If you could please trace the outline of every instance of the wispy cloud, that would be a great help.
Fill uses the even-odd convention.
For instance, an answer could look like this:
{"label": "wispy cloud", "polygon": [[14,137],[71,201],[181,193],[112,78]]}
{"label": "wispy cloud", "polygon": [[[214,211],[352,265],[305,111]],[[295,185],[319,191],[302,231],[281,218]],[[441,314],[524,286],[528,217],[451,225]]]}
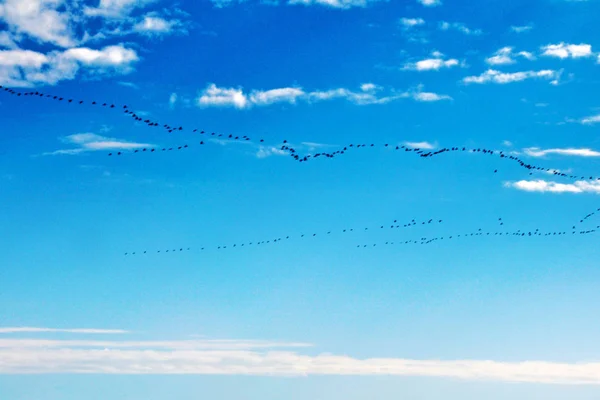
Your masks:
{"label": "wispy cloud", "polygon": [[62,329],[56,328],[34,327],[0,327],[0,334],[19,333],[48,333],[53,332],[67,333],[90,334],[125,334],[130,332],[126,330],[116,329],[92,329],[88,328]]}
{"label": "wispy cloud", "polygon": [[467,35],[481,35],[483,32],[479,29],[474,29],[468,28],[465,24],[456,22],[452,23],[444,21],[439,22],[439,29],[446,31],[449,30],[455,30],[463,33]]}
{"label": "wispy cloud", "polygon": [[434,144],[426,141],[421,141],[423,142],[404,142],[404,145],[409,147],[414,148],[429,150],[435,149],[437,147],[437,143]]}
{"label": "wispy cloud", "polygon": [[428,7],[432,7],[439,6],[442,4],[441,0],[417,0],[418,2],[424,6]]}
{"label": "wispy cloud", "polygon": [[85,152],[111,150],[119,150],[121,149],[128,150],[153,147],[153,144],[131,142],[102,136],[92,133],[81,133],[71,135],[61,138],[64,143],[73,145],[78,147],[67,149],[63,149],[43,154],[45,155],[73,155]]}
{"label": "wispy cloud", "polygon": [[587,148],[564,148],[542,149],[534,147],[524,149],[524,154],[534,157],[543,157],[550,154],[554,154],[568,156],[591,157],[600,157],[600,152]]}
{"label": "wispy cloud", "polygon": [[562,42],[558,44],[551,44],[541,47],[542,55],[552,57],[563,59],[568,58],[578,58],[589,57],[593,55],[592,49],[591,45],[587,44],[569,44]]}
{"label": "wispy cloud", "polygon": [[211,375],[297,376],[318,375],[355,376],[408,376],[441,377],[472,381],[525,382],[547,384],[600,385],[600,363],[565,363],[542,361],[505,362],[486,360],[425,360],[394,358],[355,358],[350,356],[330,354],[308,355],[298,350],[308,345],[301,343],[288,343],[245,341],[214,341],[206,340],[159,342],[71,341],[17,339],[13,340],[0,340],[0,373],[21,374],[89,373],[102,374],[184,374]]}
{"label": "wispy cloud", "polygon": [[169,98],[169,108],[173,109],[177,103],[178,97],[177,93],[171,93],[170,97]]}
{"label": "wispy cloud", "polygon": [[527,25],[521,26],[511,26],[510,29],[512,32],[519,33],[523,33],[531,31],[533,29],[533,25],[531,24]]}
{"label": "wispy cloud", "polygon": [[581,124],[587,125],[591,125],[595,124],[600,123],[600,114],[592,116],[590,116],[583,118],[580,121]]}
{"label": "wispy cloud", "polygon": [[121,44],[104,47],[100,50],[83,47],[70,48],[64,51],[53,51],[46,54],[28,50],[0,50],[0,84],[18,87],[28,87],[38,85],[54,85],[61,81],[75,79],[80,70],[89,71],[95,75],[127,74],[133,70],[133,66],[139,59],[136,51]]}
{"label": "wispy cloud", "polygon": [[504,186],[524,191],[531,192],[565,193],[591,193],[600,194],[600,182],[596,181],[577,181],[573,183],[568,183],[568,184],[551,181],[541,180],[523,180],[515,182],[506,182]]}
{"label": "wispy cloud", "polygon": [[300,87],[289,87],[266,90],[253,90],[247,93],[240,87],[231,87],[227,88],[219,87],[215,84],[211,84],[201,92],[195,103],[200,107],[228,107],[240,109],[248,109],[253,107],[266,106],[277,104],[295,104],[299,102],[310,103],[337,100],[344,100],[357,105],[365,105],[386,104],[401,99],[411,98],[417,101],[434,101],[451,99],[449,96],[420,91],[398,91],[394,89],[387,90],[373,83],[365,83],[360,86],[358,91],[345,88],[339,88],[324,90],[306,91]]}
{"label": "wispy cloud", "polygon": [[418,61],[405,64],[402,69],[406,70],[423,71],[437,71],[441,69],[455,67],[460,65],[460,62],[456,59],[444,59],[440,56],[434,56],[433,58],[429,58]]}
{"label": "wispy cloud", "polygon": [[402,17],[404,18],[400,18],[399,22],[400,24],[401,25],[407,29],[425,24],[425,21],[421,18],[406,18]]}
{"label": "wispy cloud", "polygon": [[515,57],[522,57],[529,60],[533,60],[536,58],[532,53],[525,51],[514,53],[512,47],[503,47],[494,53],[494,55],[486,59],[486,63],[493,65],[507,65],[516,63]]}
{"label": "wispy cloud", "polygon": [[489,83],[504,84],[523,81],[530,79],[550,80],[552,84],[557,84],[561,74],[561,71],[550,70],[528,71],[524,71],[508,73],[498,71],[496,70],[490,69],[478,76],[468,76],[463,79],[463,83],[468,84],[482,84]]}

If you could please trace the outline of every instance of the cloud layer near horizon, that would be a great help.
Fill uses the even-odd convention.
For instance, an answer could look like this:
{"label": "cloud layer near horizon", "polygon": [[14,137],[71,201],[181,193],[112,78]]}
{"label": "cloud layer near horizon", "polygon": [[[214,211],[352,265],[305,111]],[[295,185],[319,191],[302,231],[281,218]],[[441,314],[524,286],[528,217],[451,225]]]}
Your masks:
{"label": "cloud layer near horizon", "polygon": [[416,376],[443,377],[466,380],[483,380],[556,384],[600,384],[600,363],[567,363],[538,361],[504,362],[485,360],[419,360],[395,358],[372,358],[360,359],[345,355],[335,355],[327,353],[316,355],[301,354],[296,350],[278,350],[311,347],[307,344],[241,340],[132,341],[55,340],[37,339],[0,339],[0,374],[39,374],[60,373],[83,374],[191,374],[214,375],[306,376],[311,375]]}

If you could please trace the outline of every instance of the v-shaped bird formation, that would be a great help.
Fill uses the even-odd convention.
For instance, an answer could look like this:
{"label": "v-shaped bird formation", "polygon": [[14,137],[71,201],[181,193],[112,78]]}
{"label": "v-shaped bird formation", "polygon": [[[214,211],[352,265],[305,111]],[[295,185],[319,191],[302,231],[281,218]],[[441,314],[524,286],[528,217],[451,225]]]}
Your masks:
{"label": "v-shaped bird formation", "polygon": [[[406,154],[412,154],[421,158],[427,159],[453,153],[468,153],[492,156],[504,161],[509,161],[529,171],[530,176],[537,171],[548,173],[562,178],[593,181],[600,181],[600,177],[581,175],[567,174],[556,169],[532,164],[514,154],[500,150],[481,148],[472,148],[461,146],[444,147],[438,150],[415,148],[410,146],[390,143],[377,144],[373,143],[352,143],[345,145],[334,151],[324,151],[302,154],[285,139],[277,142],[280,150],[286,152],[291,159],[301,163],[322,158],[332,159],[343,155],[349,152],[364,149],[387,149]],[[33,98],[46,99],[73,106],[90,106],[108,110],[122,110],[123,114],[149,127],[161,128],[169,133],[190,132],[206,138],[193,144],[187,143],[175,146],[141,148],[127,151],[123,150],[108,152],[108,156],[121,156],[133,154],[153,154],[175,152],[204,145],[210,143],[210,139],[224,139],[236,142],[250,142],[258,145],[266,142],[262,138],[255,140],[246,135],[239,135],[210,132],[200,129],[186,129],[181,125],[166,124],[138,115],[127,105],[117,105],[109,102],[84,100],[58,96],[38,91],[21,91],[11,88],[0,86],[0,93],[4,93],[15,98]],[[494,168],[492,173],[497,173],[498,169]]]}

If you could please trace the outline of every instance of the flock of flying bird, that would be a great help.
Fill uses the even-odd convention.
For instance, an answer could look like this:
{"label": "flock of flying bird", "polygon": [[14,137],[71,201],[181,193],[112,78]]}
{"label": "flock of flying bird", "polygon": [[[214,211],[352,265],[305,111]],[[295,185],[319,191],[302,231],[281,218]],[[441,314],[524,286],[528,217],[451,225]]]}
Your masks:
{"label": "flock of flying bird", "polygon": [[[530,175],[537,171],[548,172],[561,177],[573,179],[592,180],[600,180],[600,177],[569,175],[554,169],[537,166],[530,164],[513,154],[483,148],[447,147],[437,150],[421,149],[406,145],[397,145],[386,143],[382,145],[370,144],[349,144],[336,151],[302,155],[284,139],[279,149],[288,153],[290,157],[299,162],[305,162],[319,158],[332,158],[343,155],[352,150],[364,148],[387,148],[417,155],[423,158],[429,158],[446,153],[461,152],[484,154],[515,162],[521,167],[530,171]],[[127,105],[118,106],[112,103],[92,101],[77,100],[35,91],[24,92],[9,88],[0,85],[0,93],[8,94],[17,98],[24,97],[33,97],[42,98],[79,106],[88,105],[115,110],[121,109],[124,113],[136,121],[145,124],[149,127],[161,127],[169,133],[185,131],[183,126],[174,126],[157,122],[148,118],[145,119],[131,110]],[[426,245],[439,241],[486,236],[501,236],[534,237],[561,236],[569,234],[566,230],[561,231],[543,232],[538,229],[531,231],[504,231],[484,232],[480,228],[474,232],[432,237],[422,237],[415,239],[385,242],[385,245],[415,244]],[[294,238],[311,238],[329,235],[335,231],[330,230],[325,233],[300,234],[294,236],[288,235],[267,240],[216,246],[215,250],[221,250],[277,243]],[[109,156],[120,156],[126,154],[143,154],[184,150],[190,147],[187,143],[181,146],[160,148],[155,147],[136,149],[126,153],[122,151],[108,153]],[[244,142],[252,142],[251,138],[245,135],[239,136],[222,134],[196,129],[191,132],[208,138],[207,142],[211,139],[223,139]],[[382,225],[377,229],[387,229],[409,228],[416,225],[429,225],[433,223],[442,223],[442,220],[435,220],[431,219],[418,223],[413,219],[408,223],[401,225],[396,220],[390,226]],[[571,235],[584,235],[596,233],[600,229],[600,225],[593,229],[577,231],[574,225],[570,231]],[[156,250],[154,254],[165,253],[177,253],[191,250],[190,247],[174,249]],[[362,229],[343,229],[338,233],[350,233],[358,231],[368,232],[369,227]],[[599,208],[580,219],[581,224],[600,211]],[[129,252],[124,255],[148,254],[152,252],[144,251],[142,252]],[[377,243],[371,245],[361,244],[357,245],[358,248],[375,247]],[[499,226],[503,225],[502,218],[498,218]],[[264,143],[264,139],[259,139],[257,143]],[[201,252],[208,248],[200,247]],[[203,139],[198,145],[205,144]]]}
{"label": "flock of flying bird", "polygon": [[[589,180],[595,180],[600,181],[600,177],[588,176],[579,176],[565,173],[555,169],[533,165],[525,161],[516,155],[499,150],[480,148],[469,148],[462,146],[445,147],[438,150],[416,148],[406,145],[397,145],[388,143],[382,144],[357,144],[353,143],[340,147],[339,150],[328,152],[323,151],[312,154],[301,155],[287,140],[282,140],[280,150],[288,153],[291,158],[299,162],[305,162],[319,158],[332,158],[343,155],[352,150],[367,148],[386,148],[413,154],[423,158],[430,158],[447,153],[462,152],[481,154],[495,156],[503,160],[511,161],[528,170],[530,175],[537,171],[545,172],[568,179]],[[132,111],[128,105],[116,105],[112,103],[104,102],[78,100],[45,93],[38,91],[31,91],[23,92],[0,85],[0,92],[19,98],[24,97],[42,98],[73,105],[89,105],[106,109],[119,110],[133,119],[150,127],[161,127],[169,133],[186,131],[182,126],[175,126],[158,122],[141,116]],[[209,139],[199,141],[197,145],[203,145],[211,139],[223,139],[235,142],[253,142],[251,138],[246,135],[238,135],[215,133],[193,128],[192,132]],[[119,156],[127,154],[155,154],[161,152],[179,151],[190,148],[189,143],[173,147],[151,147],[125,151],[110,152],[107,156]],[[257,143],[264,143],[265,139],[259,139]],[[495,168],[494,173],[499,172]]]}
{"label": "flock of flying bird", "polygon": [[[600,224],[592,229],[583,230],[575,225],[570,229],[552,231],[526,230],[519,229],[511,231],[496,230],[490,231],[484,231],[480,228],[473,232],[454,234],[447,234],[443,236],[423,237],[391,241],[387,241],[379,245],[428,245],[440,241],[448,241],[468,238],[469,239],[480,237],[505,237],[509,236],[523,238],[548,237],[560,237],[568,235],[589,235],[600,231]],[[410,228],[414,226],[429,226],[442,224],[443,220],[431,219],[420,221],[413,219],[409,222],[401,225],[395,219],[391,225],[381,225],[377,227],[366,227],[362,229],[357,229],[329,230],[325,232],[306,234],[287,235],[267,240],[253,241],[208,247],[198,247],[199,251],[214,250],[223,250],[270,244],[276,244],[285,241],[296,239],[305,239],[318,238],[337,233],[347,234],[380,230]],[[191,247],[180,247],[180,248],[149,251],[128,252],[123,255],[127,256],[154,254],[175,253],[191,251]],[[582,223],[598,212],[600,212],[600,208],[578,221]],[[377,247],[377,243],[371,244],[357,244],[357,248]],[[498,226],[503,226],[504,222],[502,218],[498,218]]]}

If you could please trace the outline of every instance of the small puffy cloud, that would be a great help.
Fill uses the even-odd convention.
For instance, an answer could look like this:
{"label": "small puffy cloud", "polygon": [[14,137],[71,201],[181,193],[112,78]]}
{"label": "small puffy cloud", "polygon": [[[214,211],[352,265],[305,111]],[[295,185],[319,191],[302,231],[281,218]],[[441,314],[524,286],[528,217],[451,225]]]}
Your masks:
{"label": "small puffy cloud", "polygon": [[510,147],[514,146],[513,145],[513,143],[511,141],[505,140],[502,142],[503,146]]}
{"label": "small puffy cloud", "polygon": [[168,20],[155,14],[148,14],[142,18],[142,20],[136,23],[133,27],[133,31],[146,35],[156,35],[171,34],[176,32],[181,33],[186,33],[183,23],[179,20],[176,19]]}
{"label": "small puffy cloud", "polygon": [[212,106],[223,107],[232,107],[242,109],[249,106],[248,98],[247,97],[240,88],[219,88],[214,84],[210,84],[202,93],[196,103],[201,107],[208,107]]}
{"label": "small puffy cloud", "polygon": [[106,67],[120,67],[127,66],[139,60],[135,50],[125,48],[122,45],[106,46],[102,50],[97,50],[83,47],[68,49],[63,53],[64,57],[77,61],[82,64],[89,66]]}
{"label": "small puffy cloud", "polygon": [[596,115],[583,118],[580,121],[580,123],[586,125],[590,125],[600,123],[600,114]]}
{"label": "small puffy cloud", "polygon": [[379,90],[383,89],[381,87],[375,84],[371,83],[365,83],[360,86],[360,87],[363,92],[370,92]]}
{"label": "small puffy cloud", "polygon": [[426,7],[433,7],[438,6],[442,4],[441,0],[417,0],[419,3]]}
{"label": "small puffy cloud", "polygon": [[170,108],[174,108],[178,98],[178,95],[176,93],[172,93],[169,98],[169,106]]}
{"label": "small puffy cloud", "polygon": [[505,182],[505,187],[515,188],[516,189],[529,192],[568,193],[591,193],[600,194],[600,182],[596,181],[588,182],[590,181],[577,181],[573,183],[565,184],[552,181],[540,180],[523,180],[515,182]]}
{"label": "small puffy cloud", "polygon": [[497,51],[494,55],[486,59],[486,63],[493,65],[501,65],[514,64],[516,61],[511,57],[513,48],[511,47],[503,47]]}
{"label": "small puffy cloud", "polygon": [[265,158],[269,157],[273,155],[285,155],[289,154],[287,153],[279,148],[278,148],[271,146],[260,146],[255,155],[256,155],[257,158]]}
{"label": "small puffy cloud", "polygon": [[453,22],[455,23],[450,23],[445,21],[441,21],[438,26],[440,27],[438,28],[445,31],[450,30],[455,30],[463,33],[467,35],[481,35],[482,31],[478,29],[474,29],[468,28],[465,24],[461,23]]}
{"label": "small puffy cloud", "polygon": [[408,63],[403,66],[403,70],[428,71],[436,71],[445,68],[449,68],[457,66],[461,63],[456,59],[449,59],[445,60],[441,58],[429,58],[412,63]]}
{"label": "small puffy cloud", "polygon": [[425,21],[421,18],[402,18],[398,21],[403,27],[407,28],[411,28],[417,26],[424,25]]}
{"label": "small puffy cloud", "polygon": [[531,31],[533,29],[533,25],[529,24],[531,25],[517,26],[511,26],[510,29],[512,32],[519,33],[523,33]]}
{"label": "small puffy cloud", "polygon": [[517,53],[513,53],[513,47],[503,47],[494,53],[494,55],[486,59],[486,63],[490,65],[507,65],[516,63],[514,57],[519,56],[525,58],[529,60],[534,60],[535,56],[531,53],[526,51],[522,51]]}
{"label": "small puffy cloud", "polygon": [[283,88],[275,89],[264,91],[254,91],[249,95],[249,100],[252,104],[259,105],[267,105],[284,102],[294,104],[298,98],[305,95],[305,92],[300,88],[289,87],[287,88]]}
{"label": "small puffy cloud", "polygon": [[429,142],[425,141],[421,141],[423,142],[404,142],[404,145],[408,147],[420,149],[429,150],[435,149],[437,146],[437,144],[433,144]]}
{"label": "small puffy cloud", "polygon": [[425,102],[433,102],[445,100],[452,100],[452,97],[431,92],[415,92],[412,96],[416,101]]}
{"label": "small puffy cloud", "polygon": [[111,150],[129,150],[154,147],[152,144],[142,143],[138,143],[106,137],[92,133],[81,133],[71,135],[61,138],[64,143],[77,146],[76,148],[59,150],[44,154],[46,155],[60,155],[64,154],[71,155],[79,154],[85,152]]}
{"label": "small puffy cloud", "polygon": [[542,55],[552,57],[556,57],[561,59],[570,58],[576,58],[589,57],[593,55],[591,45],[587,44],[567,44],[563,42],[557,44],[551,44],[541,47]]}
{"label": "small puffy cloud", "polygon": [[557,82],[561,72],[553,70],[527,71],[523,71],[510,73],[506,73],[490,69],[478,76],[468,76],[463,79],[463,83],[468,84],[482,84],[489,83],[504,84],[532,79],[551,80],[551,84]]}
{"label": "small puffy cloud", "polygon": [[534,157],[541,157],[545,156],[549,154],[555,154],[569,156],[592,157],[600,157],[600,152],[587,148],[566,148],[542,149],[534,147],[524,149],[524,154]]}

